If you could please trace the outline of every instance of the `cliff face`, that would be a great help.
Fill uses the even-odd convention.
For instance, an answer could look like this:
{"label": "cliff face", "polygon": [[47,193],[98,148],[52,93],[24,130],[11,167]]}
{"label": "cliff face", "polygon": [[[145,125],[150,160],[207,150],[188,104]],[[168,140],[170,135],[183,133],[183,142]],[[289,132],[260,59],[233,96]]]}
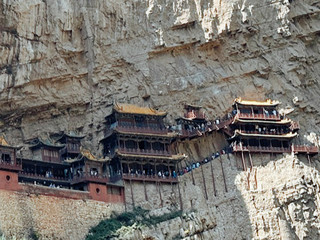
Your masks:
{"label": "cliff face", "polygon": [[[319,160],[313,161],[309,164],[307,159],[294,157],[289,155],[276,157],[271,160],[269,155],[262,158],[258,155],[253,155],[252,158],[256,165],[251,170],[241,171],[237,166],[237,158],[233,155],[228,156],[224,155],[221,159],[217,159],[185,175],[179,179],[183,205],[184,209],[187,213],[183,217],[164,222],[154,227],[139,227],[135,226],[129,229],[124,227],[118,231],[120,236],[114,239],[152,239],[156,240],[171,239],[182,239],[186,240],[201,239],[273,239],[277,240],[308,239],[319,239],[320,235],[319,210]],[[215,185],[211,182],[214,175]],[[223,177],[222,171],[224,171],[225,179]]]}
{"label": "cliff face", "polygon": [[[271,1],[238,0],[226,1],[217,0],[171,1],[158,0],[132,1],[79,1],[1,0],[0,5],[0,87],[1,91],[0,98],[2,131],[7,133],[9,140],[18,143],[46,132],[55,132],[71,129],[78,129],[88,134],[87,143],[96,149],[102,136],[103,118],[110,110],[110,104],[114,101],[128,101],[132,103],[147,104],[169,111],[169,120],[180,114],[184,102],[204,105],[212,119],[225,113],[236,96],[253,99],[264,99],[268,97],[281,100],[284,108],[287,104],[296,108],[294,118],[301,121],[305,130],[318,130],[320,108],[316,100],[319,94],[319,1],[314,0],[294,1],[281,0]],[[294,96],[299,100],[293,104]]]}
{"label": "cliff face", "polygon": [[[316,0],[134,0],[83,1],[61,0],[52,1],[39,0],[0,0],[0,131],[5,133],[10,143],[21,145],[24,141],[34,137],[69,130],[78,130],[86,135],[85,144],[95,152],[101,154],[100,140],[103,136],[104,116],[110,112],[112,101],[122,101],[152,106],[168,111],[169,123],[182,112],[183,102],[203,105],[211,119],[224,115],[228,111],[235,97],[261,100],[268,98],[280,100],[283,107],[290,106],[296,109],[289,117],[300,122],[302,130],[301,141],[309,141],[302,135],[319,132],[320,114],[319,96],[320,62],[319,34],[320,30],[320,2]],[[318,167],[293,158],[285,158],[280,161],[268,163],[249,172],[240,172],[230,163],[230,170],[226,170],[228,187],[233,186],[225,198],[221,184],[221,197],[209,204],[205,200],[186,199],[188,209],[198,208],[199,215],[207,215],[212,226],[219,225],[205,236],[221,238],[227,234],[231,238],[249,237],[270,239],[316,239],[319,225],[316,219],[318,215]],[[185,194],[192,194],[196,191],[188,174],[185,181]],[[247,189],[249,173],[249,182],[257,178],[258,185]],[[186,143],[182,150],[195,151]],[[262,159],[256,156],[256,161],[262,164]],[[198,154],[194,159],[205,156]],[[243,225],[246,219],[249,225]],[[199,143],[200,150],[204,143]],[[237,220],[233,220],[237,216],[241,217]],[[232,219],[232,225],[227,225]]]}

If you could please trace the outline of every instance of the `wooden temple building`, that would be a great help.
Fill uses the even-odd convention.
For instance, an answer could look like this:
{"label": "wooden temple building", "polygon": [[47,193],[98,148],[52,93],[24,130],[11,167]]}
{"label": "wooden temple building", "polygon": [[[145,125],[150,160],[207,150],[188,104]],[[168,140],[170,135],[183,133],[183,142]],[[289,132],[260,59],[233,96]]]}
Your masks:
{"label": "wooden temple building", "polygon": [[269,99],[265,101],[248,101],[238,98],[234,100],[232,118],[227,120],[228,126],[224,126],[223,128],[229,137],[228,141],[230,142],[234,152],[263,153],[269,153],[274,154],[287,152],[288,153],[292,152],[297,153],[305,153],[309,155],[318,154],[318,148],[313,146],[297,146],[292,144],[292,140],[298,135],[299,123],[293,121],[280,115],[276,107],[281,103],[278,101],[274,101]]}
{"label": "wooden temple building", "polygon": [[111,158],[109,169],[111,177],[117,178],[122,176],[123,180],[145,181],[156,182],[168,182],[173,183],[177,182],[176,172],[178,162],[184,159],[184,155],[176,154],[173,150],[172,143],[175,139],[177,134],[173,132],[169,132],[163,120],[167,112],[163,112],[147,107],[140,107],[135,105],[114,103],[112,114],[106,117],[106,129],[105,136],[102,142],[104,146],[104,156]]}
{"label": "wooden temple building", "polygon": [[2,136],[0,139],[0,151],[2,158],[0,162],[0,178],[3,177],[5,181],[0,180],[0,189],[21,190],[22,186],[19,183],[31,184],[35,186],[44,186],[56,189],[58,188],[62,189],[77,190],[88,194],[89,198],[100,201],[111,202],[124,202],[124,189],[122,185],[113,183],[108,176],[106,170],[109,159],[101,159],[97,158],[87,150],[83,149],[80,141],[85,136],[79,136],[73,133],[68,133],[61,136],[55,141],[48,139],[44,140],[40,138],[35,139],[30,142],[30,149],[33,155],[28,158],[18,158],[16,153],[19,148],[10,146]]}
{"label": "wooden temple building", "polygon": [[176,124],[178,129],[179,137],[183,139],[188,138],[192,138],[201,136],[206,132],[211,130],[211,122],[207,121],[204,113],[201,106],[198,106],[187,104],[184,107],[185,111],[184,116],[176,119]]}

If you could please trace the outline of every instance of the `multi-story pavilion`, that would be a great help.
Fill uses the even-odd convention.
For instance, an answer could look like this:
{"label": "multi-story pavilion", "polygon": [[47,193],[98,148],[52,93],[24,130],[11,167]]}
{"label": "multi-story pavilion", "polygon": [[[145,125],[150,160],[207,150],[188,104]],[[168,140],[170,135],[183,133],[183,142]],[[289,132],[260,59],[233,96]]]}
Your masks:
{"label": "multi-story pavilion", "polygon": [[31,142],[31,146],[29,147],[32,152],[32,159],[22,159],[22,165],[23,171],[19,175],[19,180],[20,182],[41,184],[47,186],[57,186],[67,188],[69,188],[69,177],[68,179],[69,164],[63,161],[61,157],[60,151],[65,148],[65,144],[54,143],[50,138],[45,140],[38,138]]}
{"label": "multi-story pavilion", "polygon": [[148,181],[177,182],[176,173],[177,163],[185,157],[174,153],[171,144],[175,139],[177,133],[169,132],[163,120],[167,113],[147,107],[141,107],[134,105],[116,103],[113,108],[112,114],[106,117],[106,122],[107,128],[105,133],[105,137],[102,141],[104,145],[104,155],[108,156],[112,159],[109,166],[110,175],[115,177],[121,175],[124,180],[141,180]]}
{"label": "multi-story pavilion", "polygon": [[233,144],[233,149],[235,152],[240,151],[275,153],[290,152],[291,150],[290,143],[293,138],[297,136],[297,132],[299,129],[299,124],[289,119],[281,117],[276,108],[281,102],[269,100],[263,102],[255,101],[245,101],[239,98],[236,98],[233,105],[236,112],[233,121],[230,126],[234,135],[229,139]]}
{"label": "multi-story pavilion", "polygon": [[176,119],[177,128],[178,128],[179,137],[183,139],[186,138],[192,138],[201,136],[204,133],[209,130],[209,126],[208,126],[210,122],[207,121],[204,113],[201,106],[196,106],[188,104],[184,106],[185,112],[183,117],[180,117]]}

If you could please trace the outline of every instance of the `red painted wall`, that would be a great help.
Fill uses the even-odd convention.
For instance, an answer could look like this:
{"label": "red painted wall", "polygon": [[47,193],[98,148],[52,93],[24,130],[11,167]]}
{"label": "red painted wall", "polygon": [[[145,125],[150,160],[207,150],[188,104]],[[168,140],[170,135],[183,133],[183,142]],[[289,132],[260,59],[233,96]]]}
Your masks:
{"label": "red painted wall", "polygon": [[18,175],[16,172],[12,172],[3,170],[0,170],[0,189],[11,190],[20,190],[21,188],[21,187],[18,182]]}
{"label": "red painted wall", "polygon": [[88,186],[88,188],[90,195],[94,200],[107,202],[114,203],[124,203],[124,188],[120,188],[118,189],[120,190],[115,193],[110,193],[110,191],[108,191],[108,188],[112,188],[111,187],[101,184],[93,183],[89,183]]}

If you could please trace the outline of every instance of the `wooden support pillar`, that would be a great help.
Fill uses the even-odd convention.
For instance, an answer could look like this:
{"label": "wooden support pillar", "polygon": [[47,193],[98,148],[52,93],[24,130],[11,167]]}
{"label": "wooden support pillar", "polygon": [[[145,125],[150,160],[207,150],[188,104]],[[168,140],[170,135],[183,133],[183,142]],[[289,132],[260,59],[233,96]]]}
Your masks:
{"label": "wooden support pillar", "polygon": [[126,201],[125,191],[126,187],[125,184],[126,186],[125,181],[123,181],[123,191],[124,197],[123,195],[125,208],[126,213],[128,211]]}
{"label": "wooden support pillar", "polygon": [[159,180],[158,185],[159,193],[161,204],[160,206],[163,207],[163,201],[161,191],[161,183]]}
{"label": "wooden support pillar", "polygon": [[258,187],[257,182],[257,169],[255,169],[255,176],[254,174],[255,182],[255,189],[259,188]]}
{"label": "wooden support pillar", "polygon": [[250,152],[249,150],[248,155],[249,153],[249,158],[251,166],[251,170],[253,167],[253,163]]}
{"label": "wooden support pillar", "polygon": [[227,193],[228,191],[226,183],[224,171],[223,166],[222,159],[220,155],[220,162],[222,173],[223,178],[224,182],[225,190]]}
{"label": "wooden support pillar", "polygon": [[131,180],[129,180],[130,184],[131,194],[133,209],[135,206],[134,198],[132,184]]}
{"label": "wooden support pillar", "polygon": [[242,162],[243,170],[246,171],[247,171],[247,169],[246,165],[243,151],[241,151]]}
{"label": "wooden support pillar", "polygon": [[211,166],[211,170],[212,178],[213,186],[214,196],[217,196],[216,191],[215,181],[214,176],[213,168],[212,161],[210,161]]}
{"label": "wooden support pillar", "polygon": [[311,163],[310,156],[311,155],[307,154],[308,161],[309,163],[310,168],[311,167]]}
{"label": "wooden support pillar", "polygon": [[260,157],[262,165],[263,167],[264,165],[264,163],[261,151],[260,152]]}
{"label": "wooden support pillar", "polygon": [[180,210],[183,211],[183,205],[181,193],[180,188],[180,184],[178,181],[178,185],[177,183],[178,187],[178,188],[180,203]]}
{"label": "wooden support pillar", "polygon": [[195,179],[194,178],[192,166],[191,167],[191,172],[193,185],[195,185]]}
{"label": "wooden support pillar", "polygon": [[205,178],[203,170],[203,164],[201,164],[201,169],[203,180],[204,187],[205,193],[205,199],[208,200],[208,197],[206,185]]}
{"label": "wooden support pillar", "polygon": [[148,198],[146,188],[146,184],[144,179],[143,183],[144,185],[145,199],[147,202],[148,200]]}

